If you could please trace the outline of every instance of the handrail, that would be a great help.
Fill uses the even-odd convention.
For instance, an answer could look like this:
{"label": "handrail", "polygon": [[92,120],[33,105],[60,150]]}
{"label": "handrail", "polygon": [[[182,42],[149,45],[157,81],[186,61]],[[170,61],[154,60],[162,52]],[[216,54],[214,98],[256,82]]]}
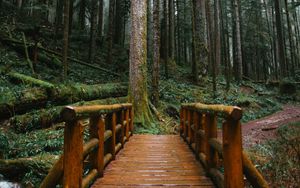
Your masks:
{"label": "handrail", "polygon": [[[198,103],[191,103],[189,104],[182,104],[180,112],[180,134],[191,147],[197,157],[203,164],[208,174],[213,180],[217,187],[224,188],[240,188],[244,187],[244,175],[253,187],[264,188],[269,187],[263,177],[254,166],[242,149],[241,125],[240,120],[242,117],[242,109],[236,106],[214,105],[209,105]],[[217,121],[218,117],[224,120],[222,127],[222,143],[218,138],[218,134]],[[224,174],[219,170],[223,167],[224,169]]]}
{"label": "handrail", "polygon": [[[64,139],[64,153],[54,165],[40,186],[40,188],[51,188],[56,186],[57,184],[62,183],[63,187],[68,187],[77,188],[88,187],[97,176],[102,177],[104,169],[110,161],[114,160],[116,155],[123,147],[126,141],[128,141],[133,131],[133,113],[132,104],[128,103],[123,104],[105,105],[99,105],[75,107],[68,106],[63,109],[61,113],[61,116],[65,122]],[[83,137],[84,127],[81,121],[85,119],[89,119],[89,135],[90,139],[84,144]],[[82,177],[84,173],[86,177]]]}

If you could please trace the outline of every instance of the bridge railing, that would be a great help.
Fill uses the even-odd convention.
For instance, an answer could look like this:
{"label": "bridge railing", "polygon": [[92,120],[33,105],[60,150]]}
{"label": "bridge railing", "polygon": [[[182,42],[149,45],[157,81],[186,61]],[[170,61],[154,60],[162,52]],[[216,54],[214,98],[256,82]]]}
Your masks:
{"label": "bridge railing", "polygon": [[[133,115],[132,104],[127,103],[125,104],[101,105],[74,107],[69,106],[62,109],[61,116],[65,122],[64,139],[64,150],[63,154],[50,171],[47,176],[43,181],[40,187],[43,188],[54,188],[57,184],[61,184],[65,187],[79,188],[80,187],[88,187],[90,183],[98,177],[102,177],[105,166],[112,160],[114,160],[116,155],[123,147],[125,142],[128,141],[133,131]],[[86,120],[89,120],[89,124],[85,125]],[[89,127],[88,131],[85,127]],[[87,134],[89,138],[85,138]],[[85,144],[83,140],[87,140]]]}
{"label": "bridge railing", "polygon": [[[242,109],[235,106],[213,105],[207,105],[199,103],[192,103],[190,104],[183,104],[180,113],[181,120],[180,123],[180,134],[192,148],[196,156],[203,164],[208,174],[213,180],[218,187],[233,188],[239,188],[244,187],[244,175],[253,187],[268,187],[267,183],[242,150],[242,146],[241,125],[240,120],[242,117]],[[222,131],[218,132],[218,118],[223,119],[222,127]],[[220,172],[224,170],[224,173]]]}

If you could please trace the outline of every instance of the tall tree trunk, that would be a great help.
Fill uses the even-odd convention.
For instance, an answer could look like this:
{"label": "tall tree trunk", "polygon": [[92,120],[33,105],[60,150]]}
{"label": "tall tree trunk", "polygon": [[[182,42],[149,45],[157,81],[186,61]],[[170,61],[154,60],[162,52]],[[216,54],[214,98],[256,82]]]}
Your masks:
{"label": "tall tree trunk", "polygon": [[107,37],[107,43],[108,47],[107,56],[107,61],[110,65],[112,62],[112,58],[113,42],[114,25],[114,14],[115,4],[115,0],[111,0],[109,3],[109,29]]}
{"label": "tall tree trunk", "polygon": [[176,60],[178,64],[181,64],[182,56],[181,57],[182,52],[181,54],[182,49],[181,38],[181,26],[180,22],[181,14],[179,3],[179,0],[176,0],[176,4],[177,16],[176,15],[177,23],[177,32],[176,30],[177,34],[177,60]]}
{"label": "tall tree trunk", "polygon": [[235,26],[234,28],[235,32],[235,36],[232,37],[235,37],[236,47],[236,74],[235,76],[237,81],[240,82],[242,81],[243,71],[243,69],[242,64],[243,66],[242,57],[242,52],[241,39],[240,22],[240,14],[238,4],[238,0],[233,0],[233,7],[234,15],[233,15]]}
{"label": "tall tree trunk", "polygon": [[69,0],[65,0],[64,3],[65,3],[64,6],[64,27],[63,44],[63,62],[64,66],[63,75],[64,80],[66,79],[68,72],[68,61],[67,59],[68,55],[68,51],[69,33],[69,14],[70,2]]}
{"label": "tall tree trunk", "polygon": [[64,1],[58,0],[57,0],[56,9],[55,27],[55,36],[57,39],[59,32],[59,30],[62,24],[63,18],[63,13]]}
{"label": "tall tree trunk", "polygon": [[147,89],[147,48],[146,50],[147,42],[147,0],[131,0],[131,29],[130,52],[130,69],[129,71],[130,89],[129,93],[130,99],[133,103],[135,116],[135,122],[141,124],[145,127],[150,126],[151,119],[151,114],[149,109]]}
{"label": "tall tree trunk", "polygon": [[221,40],[220,25],[221,27],[220,20],[220,0],[214,0],[214,5],[215,9],[214,14],[215,24],[214,28],[215,40],[215,55],[213,69],[213,90],[215,96],[216,94],[216,78],[219,72],[219,68],[221,63]]}
{"label": "tall tree trunk", "polygon": [[[273,31],[272,30],[270,17],[272,17],[269,14],[269,10],[267,6],[266,0],[263,0],[263,5],[265,9],[265,15],[267,23],[268,31],[270,35],[271,36]],[[275,65],[275,63],[274,50],[273,50],[275,47],[273,42],[273,38],[274,37],[269,37],[270,47],[270,49],[269,49],[272,61],[270,62],[268,67],[270,67],[271,69],[274,67],[270,66],[271,65]],[[266,69],[268,69],[267,66]]]}
{"label": "tall tree trunk", "polygon": [[187,52],[187,45],[186,36],[188,31],[186,22],[187,12],[187,5],[185,0],[184,1],[184,29],[183,27],[184,33],[183,37],[184,45],[183,53],[184,55],[184,64],[187,64],[188,63]]}
{"label": "tall tree trunk", "polygon": [[97,5],[97,0],[92,0],[91,9],[91,15],[90,22],[91,24],[90,29],[90,33],[89,50],[89,62],[92,63],[94,62],[94,59],[96,47],[97,27],[97,10],[98,12]]}
{"label": "tall tree trunk", "polygon": [[116,1],[115,6],[115,11],[114,16],[115,14],[114,21],[114,28],[115,26],[114,35],[114,43],[117,44],[121,45],[122,43],[123,28],[124,16],[124,12],[126,12],[122,9],[125,8],[121,5],[125,2],[122,0],[114,0]]}
{"label": "tall tree trunk", "polygon": [[292,73],[293,76],[295,76],[295,51],[294,42],[292,38],[292,30],[290,20],[290,15],[289,11],[288,4],[287,0],[284,1],[285,3],[286,17],[288,29],[288,35],[290,51],[291,59],[291,69],[290,69]]}
{"label": "tall tree trunk", "polygon": [[[273,36],[272,39],[273,37],[273,42],[274,50],[273,55],[274,53],[274,76],[277,81],[279,77],[279,73],[280,75],[278,68],[279,64],[278,51],[278,41],[276,35],[276,21],[274,13],[274,6],[273,6],[272,7],[272,11],[271,9],[272,15],[272,27],[273,33],[272,31]],[[272,4],[273,5],[273,2]]]}
{"label": "tall tree trunk", "polygon": [[159,97],[159,78],[160,58],[160,0],[153,0],[153,62],[152,87],[152,98],[154,106],[158,107]]}
{"label": "tall tree trunk", "polygon": [[[296,48],[294,49],[296,49],[295,58],[296,66],[299,70],[300,66],[300,30],[298,20],[299,16],[297,14],[296,8],[293,12],[293,23],[294,27],[295,39],[296,40],[295,43]],[[295,1],[293,0],[292,1],[293,8],[295,5]]]}
{"label": "tall tree trunk", "polygon": [[68,0],[70,1],[70,5],[68,6],[70,6],[69,11],[69,35],[73,34],[72,33],[73,19],[73,10],[74,0]]}
{"label": "tall tree trunk", "polygon": [[221,40],[220,25],[221,27],[220,20],[220,0],[214,0],[214,5],[215,9],[214,13],[215,25],[214,27],[215,41],[215,75],[218,76],[221,63]]}
{"label": "tall tree trunk", "polygon": [[284,41],[282,28],[281,15],[280,0],[275,0],[275,6],[276,24],[277,36],[279,56],[280,66],[281,78],[285,77],[287,75],[286,68],[286,60],[284,46]]}
{"label": "tall tree trunk", "polygon": [[175,58],[175,13],[174,0],[169,0],[169,55],[171,60],[173,61]]}
{"label": "tall tree trunk", "polygon": [[192,66],[191,68],[193,77],[193,81],[197,84],[198,84],[198,80],[199,72],[198,74],[199,56],[199,52],[200,54],[199,47],[199,42],[198,31],[196,31],[197,25],[199,22],[200,21],[196,20],[197,15],[196,11],[197,9],[196,5],[197,6],[196,2],[200,3],[198,2],[200,1],[193,0],[192,3],[192,13],[191,17],[192,27]]}
{"label": "tall tree trunk", "polygon": [[164,66],[165,70],[165,77],[167,78],[169,77],[168,70],[169,52],[168,54],[169,50],[169,25],[168,8],[168,0],[164,0],[164,17],[165,25],[164,23],[165,28],[164,35],[164,58],[165,68]]}
{"label": "tall tree trunk", "polygon": [[103,6],[104,8],[103,2],[104,4],[103,0],[99,0],[99,10],[98,15],[99,13],[98,18],[98,33],[101,40],[102,42],[103,32]]}
{"label": "tall tree trunk", "polygon": [[148,52],[147,50],[148,61],[150,65],[153,59],[152,58],[152,41],[153,43],[152,38],[153,40],[152,35],[153,35],[152,30],[152,10],[151,8],[152,0],[147,0],[147,48]]}
{"label": "tall tree trunk", "polygon": [[207,70],[207,53],[208,55],[207,48],[207,43],[206,38],[207,34],[206,21],[206,12],[205,1],[203,1],[193,0],[193,31],[194,53],[194,63],[193,67],[194,81],[198,82],[199,80],[199,75],[203,76],[202,77],[206,76]]}
{"label": "tall tree trunk", "polygon": [[84,30],[85,28],[85,20],[86,4],[86,0],[81,0],[80,4],[79,19],[79,25],[81,30]]}
{"label": "tall tree trunk", "polygon": [[[220,11],[221,9],[221,14],[225,21],[223,21],[221,22],[222,28],[222,32],[224,35],[222,36],[224,36],[222,41],[223,45],[224,55],[225,71],[224,76],[225,74],[226,82],[226,88],[228,92],[230,88],[231,76],[231,66],[230,55],[229,34],[228,16],[227,7],[227,1],[225,1],[224,4],[225,4],[224,9],[221,6]],[[222,10],[224,10],[224,15],[222,11]],[[222,6],[222,2],[221,5]]]}

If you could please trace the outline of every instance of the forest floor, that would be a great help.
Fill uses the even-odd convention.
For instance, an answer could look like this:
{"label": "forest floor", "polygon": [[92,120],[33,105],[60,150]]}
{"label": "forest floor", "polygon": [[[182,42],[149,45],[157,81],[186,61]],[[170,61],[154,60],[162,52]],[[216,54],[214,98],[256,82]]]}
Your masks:
{"label": "forest floor", "polygon": [[242,126],[243,144],[244,148],[249,148],[254,146],[258,144],[261,144],[272,139],[276,139],[278,135],[277,136],[277,131],[280,126],[283,126],[287,124],[298,122],[300,122],[300,106],[298,105],[293,105],[289,104],[283,106],[281,111],[279,111],[271,115],[255,120],[246,123]]}

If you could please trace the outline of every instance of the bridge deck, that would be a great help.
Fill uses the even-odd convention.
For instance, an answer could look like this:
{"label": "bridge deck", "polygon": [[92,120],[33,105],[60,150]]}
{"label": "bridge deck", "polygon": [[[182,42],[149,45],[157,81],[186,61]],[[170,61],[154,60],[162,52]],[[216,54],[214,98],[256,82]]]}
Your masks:
{"label": "bridge deck", "polygon": [[164,187],[168,186],[185,187],[214,187],[212,181],[207,177],[201,164],[197,161],[187,145],[178,135],[134,135],[117,156],[115,161],[111,162],[105,170],[104,177],[97,180],[92,187],[95,188],[102,187],[106,188],[115,187]]}

